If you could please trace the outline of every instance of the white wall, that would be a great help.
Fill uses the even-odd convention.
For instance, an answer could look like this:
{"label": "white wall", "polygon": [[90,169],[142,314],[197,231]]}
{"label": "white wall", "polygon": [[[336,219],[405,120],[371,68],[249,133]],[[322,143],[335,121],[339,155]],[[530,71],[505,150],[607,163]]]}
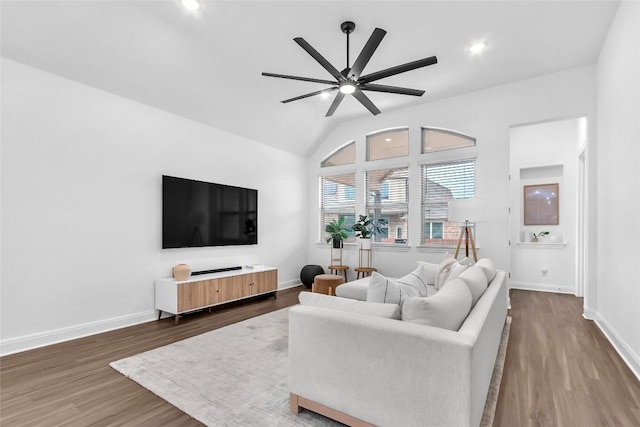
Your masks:
{"label": "white wall", "polygon": [[[576,293],[576,230],[577,208],[577,165],[579,144],[579,118],[513,127],[510,132],[510,154],[511,192],[510,196],[511,216],[511,286],[515,288]],[[525,185],[559,183],[559,225],[531,226],[524,226],[523,189]],[[550,231],[550,236],[541,237],[539,243],[530,243],[532,233],[538,233],[542,231]]]}
{"label": "white wall", "polygon": [[[2,352],[6,353],[155,318],[153,279],[171,275],[171,266],[184,261],[195,270],[255,263],[278,267],[280,287],[296,283],[307,256],[304,238],[296,231],[306,229],[307,179],[305,159],[182,118],[12,61],[2,59],[2,215],[1,328]],[[161,178],[164,174],[259,189],[259,245],[247,246],[161,250]]]}
{"label": "white wall", "polygon": [[598,59],[597,70],[598,123],[598,216],[597,220],[598,234],[597,256],[598,276],[596,320],[614,343],[640,378],[640,209],[640,32],[640,6],[639,2],[623,1],[620,6]]}
{"label": "white wall", "polygon": [[[431,126],[454,130],[477,138],[476,189],[477,197],[488,198],[490,203],[489,216],[492,220],[477,225],[477,237],[480,257],[491,257],[498,268],[508,270],[510,265],[508,243],[509,237],[508,216],[509,194],[509,127],[518,124],[545,121],[558,118],[595,115],[595,70],[592,65],[562,72],[423,104],[409,109],[394,111],[347,122],[337,127],[311,156],[309,171],[309,262],[327,267],[329,259],[329,248],[319,243],[319,216],[318,176],[322,172],[318,164],[328,154],[347,141],[356,140],[357,160],[355,166],[358,176],[368,166],[364,160],[365,134],[381,129],[408,125],[410,132],[410,158],[391,160],[389,164],[403,162],[410,164],[410,170],[419,170],[420,156],[420,126]],[[392,277],[406,274],[414,268],[416,260],[439,261],[443,251],[428,251],[416,247],[420,232],[420,189],[413,186],[410,190],[409,248],[405,250],[390,250],[374,248],[374,265],[381,273]],[[357,266],[357,250],[346,249],[346,261],[352,268]],[[364,212],[363,183],[356,187],[358,197],[357,213]],[[336,167],[336,170],[344,170],[350,167]]]}

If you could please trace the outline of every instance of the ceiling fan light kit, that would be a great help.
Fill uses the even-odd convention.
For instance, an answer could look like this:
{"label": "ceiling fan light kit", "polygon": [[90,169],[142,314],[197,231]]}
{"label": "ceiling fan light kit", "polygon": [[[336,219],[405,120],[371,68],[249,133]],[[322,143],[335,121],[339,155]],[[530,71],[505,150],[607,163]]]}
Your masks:
{"label": "ceiling fan light kit", "polygon": [[344,94],[351,94],[356,91],[356,86],[352,83],[348,82],[344,83],[342,83],[339,90]]}
{"label": "ceiling fan light kit", "polygon": [[347,67],[340,72],[307,42],[301,37],[297,37],[293,40],[319,63],[335,80],[329,80],[278,74],[263,72],[263,76],[273,77],[317,83],[331,85],[329,89],[324,89],[280,101],[286,103],[318,95],[326,97],[329,92],[337,90],[337,93],[325,117],[331,117],[346,95],[350,94],[373,114],[377,115],[381,112],[363,92],[368,91],[390,93],[422,97],[425,91],[421,90],[371,83],[381,79],[437,63],[437,58],[433,56],[389,68],[365,75],[361,75],[364,69],[386,34],[385,30],[379,28],[375,29],[358,56],[352,66],[350,66],[349,51],[349,36],[355,29],[355,23],[348,21],[341,23],[340,29],[346,34],[347,42],[346,57]]}
{"label": "ceiling fan light kit", "polygon": [[182,0],[181,2],[183,7],[191,11],[199,11],[202,7],[202,3],[198,0]]}

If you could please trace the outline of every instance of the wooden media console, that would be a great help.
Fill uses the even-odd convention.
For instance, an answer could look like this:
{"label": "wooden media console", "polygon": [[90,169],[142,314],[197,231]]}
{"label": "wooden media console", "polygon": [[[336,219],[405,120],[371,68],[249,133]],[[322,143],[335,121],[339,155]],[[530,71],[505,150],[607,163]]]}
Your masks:
{"label": "wooden media console", "polygon": [[175,324],[178,325],[180,314],[258,295],[272,293],[275,298],[278,285],[278,269],[269,267],[243,269],[193,276],[184,281],[177,281],[171,277],[155,280],[155,307],[159,312],[158,320],[164,312],[175,315]]}

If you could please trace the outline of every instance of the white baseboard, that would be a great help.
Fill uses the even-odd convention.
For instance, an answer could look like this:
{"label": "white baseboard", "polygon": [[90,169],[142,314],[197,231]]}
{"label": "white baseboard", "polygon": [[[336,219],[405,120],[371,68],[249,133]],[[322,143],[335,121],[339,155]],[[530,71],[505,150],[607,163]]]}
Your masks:
{"label": "white baseboard", "polygon": [[279,282],[278,286],[278,290],[282,290],[295,287],[301,285],[301,281],[297,279],[293,279],[295,280],[291,280],[283,282]]}
{"label": "white baseboard", "polygon": [[[155,309],[150,311],[142,312],[99,321],[91,322],[74,326],[36,333],[8,339],[0,340],[0,356],[4,356],[46,346],[92,335],[156,320],[158,313]],[[278,283],[278,290],[286,289],[295,287],[301,284],[300,280],[291,280]]]}
{"label": "white baseboard", "polygon": [[157,319],[157,310],[150,310],[143,312],[73,326],[2,340],[0,340],[0,356],[4,356],[71,340],[126,327],[155,320]]}
{"label": "white baseboard", "polygon": [[595,313],[595,322],[605,336],[610,342],[621,357],[637,378],[640,381],[640,356],[634,353],[630,346],[619,335],[603,317],[599,313]]}
{"label": "white baseboard", "polygon": [[527,290],[547,292],[560,293],[570,294],[575,295],[575,291],[574,287],[559,285],[541,284],[535,283],[510,281],[510,288],[513,289]]}
{"label": "white baseboard", "polygon": [[597,316],[597,314],[595,310],[588,308],[584,308],[583,315],[583,317],[587,320],[595,320]]}

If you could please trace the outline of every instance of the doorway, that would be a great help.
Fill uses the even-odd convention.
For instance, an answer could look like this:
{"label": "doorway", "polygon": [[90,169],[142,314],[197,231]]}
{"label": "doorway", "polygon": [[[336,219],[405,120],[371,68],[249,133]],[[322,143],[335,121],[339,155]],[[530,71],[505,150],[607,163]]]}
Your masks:
{"label": "doorway", "polygon": [[[510,288],[566,293],[582,296],[585,290],[586,272],[586,198],[587,194],[586,169],[586,118],[581,117],[518,125],[510,127],[510,190],[509,194],[510,210]],[[526,204],[527,194],[531,197],[531,189],[559,189],[545,196],[549,204],[558,203],[552,215],[547,214],[532,222],[531,215],[525,215],[525,208],[537,205],[532,203]]]}

